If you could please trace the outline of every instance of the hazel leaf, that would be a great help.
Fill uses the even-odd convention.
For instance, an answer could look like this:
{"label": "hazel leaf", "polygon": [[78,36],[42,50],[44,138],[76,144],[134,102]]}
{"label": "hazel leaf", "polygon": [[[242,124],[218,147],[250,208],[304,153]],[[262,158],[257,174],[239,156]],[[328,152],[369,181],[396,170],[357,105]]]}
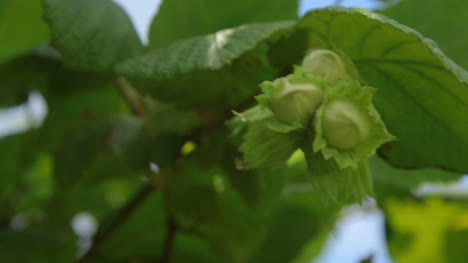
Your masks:
{"label": "hazel leaf", "polygon": [[48,24],[51,31],[52,44],[60,51],[64,58],[64,62],[67,67],[74,70],[104,72],[112,72],[113,66],[117,63],[139,54],[143,51],[143,47],[139,38],[129,18],[123,9],[117,4],[110,0],[82,0],[78,1],[72,0],[42,0],[44,11],[44,19]]}
{"label": "hazel leaf", "polygon": [[[432,40],[424,37],[420,33],[389,18],[361,8],[328,7],[314,10],[305,15],[299,23],[299,29],[309,32],[308,37],[309,49],[329,49],[342,52],[352,61],[358,71],[359,75],[366,84],[378,89],[375,95],[375,105],[389,129],[398,139],[379,151],[386,161],[397,167],[410,169],[429,167],[435,167],[462,173],[468,171],[468,163],[466,159],[468,152],[468,134],[467,130],[468,112],[468,73],[444,54]],[[452,32],[450,28],[444,27],[444,31]]]}

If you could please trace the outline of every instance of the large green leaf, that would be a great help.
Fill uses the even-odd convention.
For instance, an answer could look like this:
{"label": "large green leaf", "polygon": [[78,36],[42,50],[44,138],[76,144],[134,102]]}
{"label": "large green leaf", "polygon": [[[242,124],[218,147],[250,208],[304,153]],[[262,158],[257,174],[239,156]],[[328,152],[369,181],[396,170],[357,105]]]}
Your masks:
{"label": "large green leaf", "polygon": [[231,29],[225,29],[214,34],[178,42],[164,49],[157,50],[142,56],[131,59],[117,66],[117,72],[125,76],[134,78],[152,80],[146,91],[160,98],[176,102],[181,105],[198,106],[205,108],[228,109],[251,97],[258,92],[258,84],[267,79],[271,79],[278,73],[278,69],[272,67],[268,59],[268,41],[274,41],[292,27],[292,22],[277,22],[246,25]]}
{"label": "large green leaf", "polygon": [[110,0],[84,0],[80,1],[70,0],[42,0],[44,8],[44,18],[48,23],[51,30],[52,42],[63,54],[65,65],[73,69],[87,71],[110,71],[114,64],[128,58],[138,54],[141,50],[142,46],[137,34],[130,20],[124,11],[115,3]]}
{"label": "large green leaf", "polygon": [[466,11],[468,8],[468,2],[463,0],[447,0],[443,1],[433,0],[405,0],[382,11],[386,15],[404,24],[414,28],[426,36],[435,40],[443,51],[452,59],[458,63],[466,69],[468,68],[468,52],[466,48],[468,45],[468,28],[466,25]]}
{"label": "large green leaf", "polygon": [[234,27],[247,23],[266,22],[297,18],[298,0],[260,0],[255,1],[245,0],[222,2],[215,0],[164,0],[152,24],[150,32],[150,47],[155,48],[164,47],[177,40],[200,35],[210,34],[222,29]]}
{"label": "large green leaf", "polygon": [[195,71],[210,70],[217,70],[231,63],[247,51],[252,49],[262,41],[272,37],[279,30],[291,28],[293,24],[292,22],[278,22],[274,23],[263,23],[244,25],[236,28],[224,29],[213,34],[199,37],[195,37],[187,40],[179,41],[164,49],[154,51],[139,57],[133,58],[118,65],[116,70],[121,74],[131,77],[158,80],[166,79]]}
{"label": "large green leaf", "polygon": [[370,85],[378,89],[375,98],[375,104],[390,132],[399,139],[380,149],[380,154],[393,165],[408,168],[436,167],[463,172],[468,171],[468,163],[465,158],[468,154],[468,74],[443,54],[432,41],[423,37],[417,32],[394,21],[366,10],[331,7],[333,8],[317,9],[307,14],[300,23],[300,27],[310,30],[309,44],[311,48],[327,48],[341,51],[348,55],[358,68],[360,76]]}
{"label": "large green leaf", "polygon": [[13,0],[3,0],[0,7],[0,64],[12,57],[26,52],[37,44],[46,42],[49,38],[49,32],[47,26],[42,20],[42,9],[39,2],[35,0],[23,0],[19,1]]}

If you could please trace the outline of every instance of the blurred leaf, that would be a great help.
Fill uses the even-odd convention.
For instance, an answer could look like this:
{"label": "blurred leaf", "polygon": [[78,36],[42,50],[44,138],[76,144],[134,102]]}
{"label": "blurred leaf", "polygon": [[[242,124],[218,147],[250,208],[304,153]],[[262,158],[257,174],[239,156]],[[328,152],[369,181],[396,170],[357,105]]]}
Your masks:
{"label": "blurred leaf", "polygon": [[[102,257],[112,262],[134,258],[148,258],[159,259],[161,254],[160,249],[164,241],[165,227],[165,221],[166,213],[162,205],[161,194],[155,193],[150,196],[145,202],[141,203],[139,208],[131,216],[127,222],[116,230],[102,245],[98,252],[98,258]],[[103,226],[108,222],[102,222]],[[117,251],[115,248],[119,248]]]}
{"label": "blurred leaf", "polygon": [[111,0],[83,0],[79,1],[71,0],[42,0],[44,8],[44,17],[50,27],[52,38],[52,43],[60,50],[64,57],[64,62],[66,66],[72,69],[83,71],[101,71],[110,72],[116,63],[138,54],[142,50],[142,46],[137,34],[130,20],[122,8]]}
{"label": "blurred leaf", "polygon": [[373,261],[373,256],[371,256],[361,261],[361,263],[373,263],[374,259]]}
{"label": "blurred leaf", "polygon": [[75,250],[72,248],[61,240],[48,233],[40,233],[24,231],[15,231],[7,229],[2,229],[0,232],[0,253],[2,256],[2,261],[10,263],[51,263],[72,262],[75,256]]}
{"label": "blurred leaf", "polygon": [[310,48],[327,48],[344,52],[355,64],[362,78],[370,85],[376,88],[375,104],[390,132],[399,139],[381,148],[381,153],[388,162],[395,166],[409,168],[435,167],[462,172],[468,171],[468,163],[466,159],[468,147],[468,134],[465,129],[468,118],[468,73],[442,54],[433,42],[423,37],[417,32],[386,18],[362,9],[349,9],[337,7],[330,7],[309,12],[300,23],[300,27],[310,30]]}
{"label": "blurred leaf", "polygon": [[39,150],[35,147],[35,143],[38,137],[37,131],[31,131],[26,133],[15,135],[0,139],[0,212],[0,218],[8,218],[12,217],[23,208],[20,203],[24,196],[35,195],[29,192],[31,186],[26,182],[28,178],[27,178],[34,170],[34,166],[37,161]]}
{"label": "blurred leaf", "polygon": [[395,260],[402,263],[407,263],[422,262],[433,263],[448,262],[444,251],[446,239],[445,238],[446,232],[451,229],[457,220],[457,217],[461,215],[466,206],[455,203],[444,202],[439,199],[430,199],[421,203],[406,200],[389,199],[385,205],[387,210],[387,216],[392,233],[389,241]]}
{"label": "blurred leaf", "polygon": [[24,102],[26,102],[28,96],[31,91],[42,91],[46,89],[49,82],[50,73],[55,71],[57,69],[57,65],[52,61],[32,55],[27,55],[0,65],[0,107],[14,106]]}
{"label": "blurred leaf", "polygon": [[[468,258],[468,254],[466,248],[466,243],[468,239],[468,230],[465,225],[463,229],[454,229],[447,232],[445,236],[446,242],[445,246],[445,250],[446,262],[453,263],[465,263]],[[466,218],[465,221],[466,223]]]}
{"label": "blurred leaf", "polygon": [[81,73],[75,73],[60,69],[55,72],[52,76],[47,90],[43,93],[47,103],[49,112],[41,128],[41,140],[40,145],[46,149],[52,151],[56,150],[64,135],[70,127],[78,122],[98,116],[114,113],[128,113],[127,106],[119,94],[109,77],[105,77],[93,74]]}
{"label": "blurred leaf", "polygon": [[[86,122],[74,127],[66,134],[62,143],[55,155],[55,162],[54,171],[56,180],[61,190],[67,190],[78,183],[86,174],[85,172],[92,166],[98,157],[112,151],[112,147],[118,147],[121,145],[112,145],[115,143],[113,135],[113,131],[121,125],[127,124],[125,119],[111,118],[104,118]],[[140,129],[137,122],[128,123],[136,129]]]}
{"label": "blurred leaf", "polygon": [[217,252],[225,261],[234,262],[244,262],[256,247],[262,235],[264,228],[261,223],[267,207],[257,207],[253,204],[249,204],[231,184],[226,172],[217,166],[209,168],[201,167],[192,161],[188,161],[171,180],[170,187],[167,191],[168,197],[168,207],[178,220],[183,220],[183,228],[191,229],[200,236],[206,238]]}
{"label": "blurred leaf", "polygon": [[0,64],[15,56],[20,55],[37,45],[48,41],[49,37],[49,32],[47,26],[42,20],[42,9],[39,1],[33,0],[3,0],[0,7]]}
{"label": "blurred leaf", "polygon": [[329,232],[327,231],[321,231],[323,232],[319,234],[314,236],[314,238],[307,242],[305,246],[302,248],[301,253],[295,257],[293,261],[290,262],[292,263],[310,263],[312,259],[314,259],[319,256],[319,255],[322,250],[323,246],[326,242],[328,237],[329,237]]}
{"label": "blurred leaf", "polygon": [[172,262],[177,263],[184,263],[188,262],[193,263],[212,263],[219,262],[219,258],[215,255],[211,248],[210,244],[205,240],[201,238],[184,234],[178,234],[176,237],[175,245]]}
{"label": "blurred leaf", "polygon": [[382,11],[386,15],[394,19],[403,24],[410,26],[414,28],[426,36],[432,38],[448,56],[466,69],[468,69],[468,52],[466,48],[468,45],[468,29],[466,26],[466,11],[468,8],[468,2],[461,0],[447,0],[443,1],[433,0],[404,0]]}
{"label": "blurred leaf", "polygon": [[51,156],[48,154],[39,152],[32,161],[29,169],[25,170],[24,174],[16,173],[16,175],[20,175],[17,180],[16,188],[13,193],[10,193],[10,197],[13,197],[11,201],[11,206],[15,208],[15,212],[25,211],[37,209],[46,203],[47,200],[52,196],[54,189],[54,184],[52,167],[53,165]]}
{"label": "blurred leaf", "polygon": [[294,204],[283,204],[274,212],[272,221],[269,226],[269,230],[262,245],[250,262],[261,262],[278,263],[289,262],[298,256],[303,246],[315,236],[320,231],[318,222],[320,217],[306,207],[302,207]]}
{"label": "blurred leaf", "polygon": [[[268,1],[264,0],[258,1],[241,0],[228,2],[221,2],[214,0],[165,0],[162,3],[157,14],[152,23],[150,31],[150,48],[159,48],[164,47],[175,41],[191,37],[213,33],[219,30],[238,26],[246,23],[267,22],[297,18],[298,0],[273,0]],[[178,20],[174,24],[174,18]]]}
{"label": "blurred leaf", "polygon": [[186,110],[185,111],[177,109],[174,105],[165,103],[148,97],[145,100],[145,118],[148,123],[148,130],[153,134],[167,133],[171,133],[183,135],[187,134],[190,130],[202,123],[201,117],[194,112]]}
{"label": "blurred leaf", "polygon": [[433,183],[454,181],[460,178],[461,174],[452,173],[440,170],[434,169],[407,170],[394,168],[378,157],[374,156],[369,160],[370,169],[374,179],[374,185],[378,197],[396,194],[395,190],[404,193],[410,194],[413,189],[422,183],[427,182]]}
{"label": "blurred leaf", "polygon": [[[168,118],[142,119],[130,116],[117,116],[107,115],[85,118],[68,128],[55,155],[55,165],[54,170],[56,179],[61,187],[66,189],[77,184],[84,186],[100,179],[91,173],[91,168],[100,160],[105,162],[99,165],[107,165],[111,169],[116,166],[111,160],[115,161],[124,166],[119,168],[122,172],[130,169],[134,174],[150,172],[149,167],[150,162],[156,163],[160,168],[164,168],[178,157],[183,140],[184,129],[194,126],[188,122],[174,123],[174,118],[180,118],[184,113],[178,113],[175,109],[171,109],[172,118],[168,114]],[[116,177],[119,173],[112,174],[110,169],[106,177]],[[98,167],[102,174],[106,174],[105,167]],[[157,110],[154,114],[165,114],[165,111]],[[186,119],[188,121],[197,123],[197,119]],[[190,114],[184,117],[195,117]]]}
{"label": "blurred leaf", "polygon": [[[155,261],[159,260],[162,255],[162,251],[166,229],[166,213],[162,201],[161,194],[155,193],[141,205],[125,224],[120,227],[102,246],[99,250],[97,256],[100,260],[112,262],[127,260],[133,260],[138,262]],[[219,262],[213,253],[208,242],[201,238],[180,232],[176,234],[175,239],[172,262],[178,263],[189,262],[200,263]],[[116,247],[121,248],[117,252]],[[129,239],[133,241],[128,243]]]}

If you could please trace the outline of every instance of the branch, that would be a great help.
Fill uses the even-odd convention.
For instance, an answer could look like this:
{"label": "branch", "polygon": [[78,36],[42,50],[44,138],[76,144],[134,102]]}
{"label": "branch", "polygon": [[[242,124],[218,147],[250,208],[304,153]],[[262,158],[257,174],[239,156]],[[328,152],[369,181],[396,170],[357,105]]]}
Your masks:
{"label": "branch", "polygon": [[[83,263],[92,258],[94,254],[103,242],[108,238],[123,224],[127,221],[138,207],[147,200],[150,195],[157,189],[153,184],[148,183],[143,186],[124,206],[117,211],[115,216],[107,227],[101,228],[95,236],[94,236],[92,245],[88,251],[76,262],[79,263]],[[124,77],[118,76],[114,81],[119,92],[134,114],[139,117],[144,117],[145,113],[140,95],[136,92],[132,86]]]}
{"label": "branch", "polygon": [[121,95],[125,100],[128,105],[132,111],[136,116],[142,117],[145,115],[145,111],[142,103],[141,98],[138,93],[137,93],[129,82],[123,77],[120,76],[115,79],[115,83],[118,90]]}
{"label": "branch", "polygon": [[172,254],[174,247],[175,238],[178,231],[178,227],[175,218],[171,215],[168,216],[167,225],[167,229],[162,256],[161,263],[170,263],[172,256]]}
{"label": "branch", "polygon": [[147,200],[150,195],[156,190],[155,186],[149,184],[145,184],[143,188],[138,191],[135,196],[131,199],[116,213],[115,217],[108,226],[97,233],[93,239],[93,243],[91,247],[76,263],[83,263],[88,261],[93,256],[96,251],[104,241],[112,235],[120,226],[126,222],[133,213],[143,202]]}

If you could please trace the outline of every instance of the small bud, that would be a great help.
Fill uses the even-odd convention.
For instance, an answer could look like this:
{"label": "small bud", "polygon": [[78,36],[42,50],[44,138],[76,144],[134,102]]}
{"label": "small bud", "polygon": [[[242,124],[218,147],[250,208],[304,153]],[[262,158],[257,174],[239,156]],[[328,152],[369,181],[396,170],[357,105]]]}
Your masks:
{"label": "small bud", "polygon": [[315,85],[310,83],[302,83],[292,84],[285,79],[283,83],[284,87],[280,91],[272,96],[271,101],[271,110],[274,112],[278,119],[285,123],[292,124],[305,122],[320,105],[324,98],[323,91]]}
{"label": "small bud", "polygon": [[338,55],[332,51],[328,50],[318,49],[320,50],[315,50],[310,53],[304,58],[301,66],[305,71],[314,75],[320,76],[324,77],[328,84],[334,84],[338,80],[350,79],[350,74],[347,69],[346,65]]}
{"label": "small bud", "polygon": [[351,102],[344,100],[335,100],[326,105],[323,118],[323,135],[328,142],[329,146],[342,150],[351,150],[355,148],[368,138],[370,131],[370,124],[367,116],[365,113],[361,112],[359,108]]}

